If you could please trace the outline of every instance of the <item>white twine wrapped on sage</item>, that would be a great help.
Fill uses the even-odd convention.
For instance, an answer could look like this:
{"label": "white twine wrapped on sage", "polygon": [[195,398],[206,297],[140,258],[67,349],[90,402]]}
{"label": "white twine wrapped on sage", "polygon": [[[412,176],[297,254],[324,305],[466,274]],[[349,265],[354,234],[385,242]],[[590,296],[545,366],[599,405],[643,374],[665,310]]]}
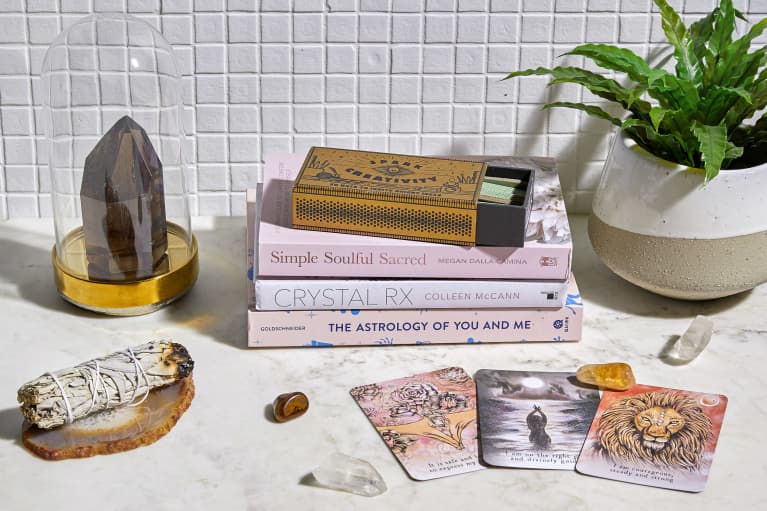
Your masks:
{"label": "white twine wrapped on sage", "polygon": [[74,367],[47,373],[21,386],[18,391],[18,401],[26,421],[44,430],[64,425],[97,412],[125,405],[139,405],[152,389],[170,385],[191,374],[194,363],[183,345],[166,340],[150,342],[83,363]]}

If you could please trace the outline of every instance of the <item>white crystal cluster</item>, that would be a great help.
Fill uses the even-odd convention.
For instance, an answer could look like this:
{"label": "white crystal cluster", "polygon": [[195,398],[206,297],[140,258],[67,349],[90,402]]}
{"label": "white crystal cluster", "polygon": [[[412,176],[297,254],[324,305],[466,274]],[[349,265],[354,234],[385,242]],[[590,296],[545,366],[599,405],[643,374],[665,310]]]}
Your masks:
{"label": "white crystal cluster", "polygon": [[557,174],[551,171],[537,170],[535,174],[534,192],[531,211],[525,239],[541,241],[547,243],[562,243],[571,240],[570,228],[565,208],[565,204]]}

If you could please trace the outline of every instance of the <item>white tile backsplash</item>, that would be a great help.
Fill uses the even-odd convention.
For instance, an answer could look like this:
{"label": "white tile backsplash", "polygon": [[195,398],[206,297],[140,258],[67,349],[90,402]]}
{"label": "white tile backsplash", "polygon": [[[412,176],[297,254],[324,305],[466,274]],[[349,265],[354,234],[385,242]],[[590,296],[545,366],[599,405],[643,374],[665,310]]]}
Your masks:
{"label": "white tile backsplash", "polygon": [[[242,214],[245,188],[255,184],[265,154],[274,151],[304,151],[313,144],[431,154],[459,152],[541,154],[560,157],[567,198],[572,211],[587,211],[608,147],[609,124],[573,111],[540,111],[545,100],[599,101],[573,85],[547,89],[547,77],[501,81],[505,74],[521,67],[585,64],[578,58],[555,59],[573,46],[585,42],[623,44],[644,55],[664,38],[658,16],[651,17],[651,0],[27,0],[1,0],[0,13],[0,218],[50,215],[50,183],[43,153],[40,68],[45,50],[57,33],[91,12],[131,12],[159,28],[173,46],[184,81],[186,145],[194,162],[192,212],[199,214]],[[106,88],[78,78],[76,101],[87,103],[97,96],[107,105],[128,93],[120,80]],[[711,8],[713,0],[677,0],[671,3],[694,19]],[[767,0],[749,0],[735,3],[752,22],[767,13]],[[103,69],[125,56],[108,52],[98,55]],[[80,145],[62,150],[87,153],[90,148]],[[74,52],[73,61],[94,55]],[[104,33],[105,39],[122,37],[122,33]],[[121,113],[108,111],[101,123]],[[137,87],[154,87],[151,79]],[[99,133],[87,131],[94,141]]]}

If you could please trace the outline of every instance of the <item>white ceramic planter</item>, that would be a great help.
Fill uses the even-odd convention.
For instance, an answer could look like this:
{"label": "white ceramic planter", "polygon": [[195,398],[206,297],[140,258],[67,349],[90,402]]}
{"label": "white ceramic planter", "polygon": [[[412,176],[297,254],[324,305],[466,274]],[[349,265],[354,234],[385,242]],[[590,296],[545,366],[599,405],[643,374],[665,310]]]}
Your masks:
{"label": "white ceramic planter", "polygon": [[619,132],[615,136],[593,201],[588,233],[596,253],[616,274],[637,285],[662,295],[685,299],[708,299],[726,296],[750,289],[767,280],[767,164],[747,169],[721,171],[717,177],[705,185],[703,171],[671,163],[653,156],[636,144],[633,140]]}

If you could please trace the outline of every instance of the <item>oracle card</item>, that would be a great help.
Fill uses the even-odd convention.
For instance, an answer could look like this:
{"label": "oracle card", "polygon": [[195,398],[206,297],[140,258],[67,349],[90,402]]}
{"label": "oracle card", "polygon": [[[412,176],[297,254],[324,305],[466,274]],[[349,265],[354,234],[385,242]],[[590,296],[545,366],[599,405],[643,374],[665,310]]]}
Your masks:
{"label": "oracle card", "polygon": [[479,370],[475,377],[478,399],[481,454],[483,461],[490,465],[506,467],[573,470],[579,453],[599,403],[599,392],[593,388],[580,384],[571,372],[535,372],[523,371]]}
{"label": "oracle card", "polygon": [[707,480],[727,404],[727,396],[671,389],[644,385],[636,385],[623,392],[605,391],[575,469],[584,474],[645,485],[692,492],[702,492]]}
{"label": "oracle card", "polygon": [[474,382],[462,368],[451,367],[427,373],[353,388],[350,393],[394,455],[413,479],[426,480],[474,471],[482,469],[478,459],[476,392]]}

